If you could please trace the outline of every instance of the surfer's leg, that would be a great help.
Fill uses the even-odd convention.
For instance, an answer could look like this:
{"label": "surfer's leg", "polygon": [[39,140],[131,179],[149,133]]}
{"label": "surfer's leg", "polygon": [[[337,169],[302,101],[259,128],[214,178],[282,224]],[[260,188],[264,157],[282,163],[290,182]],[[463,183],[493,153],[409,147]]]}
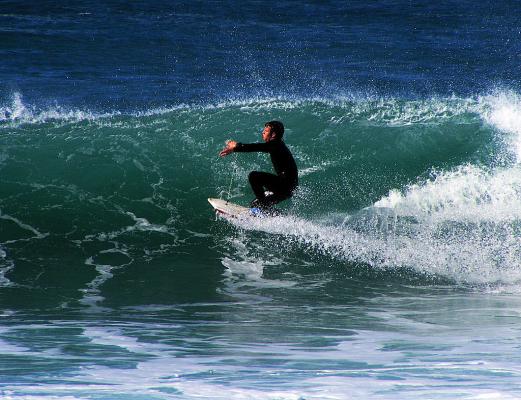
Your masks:
{"label": "surfer's leg", "polygon": [[267,205],[265,206],[272,206],[278,203],[291,197],[291,195],[286,193],[280,192],[275,192],[271,194],[267,196],[266,195],[263,202]]}
{"label": "surfer's leg", "polygon": [[278,203],[288,199],[292,197],[295,189],[295,185],[289,184],[284,180],[278,177],[277,178],[279,179],[276,185],[270,189],[272,193],[264,197],[264,202],[268,208]]}
{"label": "surfer's leg", "polygon": [[263,172],[256,171],[252,171],[249,175],[249,181],[256,198],[257,202],[261,205],[265,206],[269,206],[266,201],[265,190],[275,193],[280,191],[280,178],[274,174]]}
{"label": "surfer's leg", "polygon": [[[253,206],[270,207],[275,204],[290,197],[291,197],[291,192],[289,192],[280,177],[270,173],[254,171],[249,174],[249,180],[256,198],[252,204]],[[265,190],[272,192],[272,194],[265,196]]]}

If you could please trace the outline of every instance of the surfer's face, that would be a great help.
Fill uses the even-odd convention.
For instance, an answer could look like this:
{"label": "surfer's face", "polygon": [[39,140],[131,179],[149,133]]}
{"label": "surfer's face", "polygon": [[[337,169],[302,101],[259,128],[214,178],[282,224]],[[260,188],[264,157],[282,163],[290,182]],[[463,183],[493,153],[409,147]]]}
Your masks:
{"label": "surfer's face", "polygon": [[271,127],[267,126],[266,126],[263,131],[262,133],[262,137],[265,142],[269,142],[271,140],[276,136],[271,133]]}

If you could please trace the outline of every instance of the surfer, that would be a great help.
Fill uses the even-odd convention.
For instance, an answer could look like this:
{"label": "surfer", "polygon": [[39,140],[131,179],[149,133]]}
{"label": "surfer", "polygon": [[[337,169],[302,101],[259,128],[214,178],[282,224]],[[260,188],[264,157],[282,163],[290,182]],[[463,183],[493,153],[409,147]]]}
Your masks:
{"label": "surfer", "polygon": [[263,143],[257,143],[245,144],[230,140],[226,142],[226,145],[219,155],[223,157],[235,152],[262,152],[269,153],[271,158],[276,175],[271,173],[255,171],[250,172],[249,177],[249,182],[256,197],[251,203],[251,207],[268,208],[278,203],[291,197],[298,184],[298,171],[294,158],[282,139],[284,132],[284,125],[279,121],[270,121],[265,124],[262,134]]}

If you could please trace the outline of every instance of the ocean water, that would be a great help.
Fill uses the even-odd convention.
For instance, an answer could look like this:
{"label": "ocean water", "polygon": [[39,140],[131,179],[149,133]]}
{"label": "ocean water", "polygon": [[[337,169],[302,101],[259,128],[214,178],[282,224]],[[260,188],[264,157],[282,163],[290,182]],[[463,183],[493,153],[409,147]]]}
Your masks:
{"label": "ocean water", "polygon": [[[250,0],[241,2],[43,2],[5,1],[0,3],[0,347],[0,398],[8,399],[521,399],[521,77],[517,2],[417,1],[267,3]],[[253,197],[246,178],[251,170],[271,170],[269,159],[264,154],[233,154],[223,159],[217,156],[226,139],[257,142],[264,123],[274,118],[285,122],[285,138],[300,168],[300,188],[292,199],[280,205],[285,214],[275,218],[228,221],[214,216],[207,197],[222,197],[246,205]]]}

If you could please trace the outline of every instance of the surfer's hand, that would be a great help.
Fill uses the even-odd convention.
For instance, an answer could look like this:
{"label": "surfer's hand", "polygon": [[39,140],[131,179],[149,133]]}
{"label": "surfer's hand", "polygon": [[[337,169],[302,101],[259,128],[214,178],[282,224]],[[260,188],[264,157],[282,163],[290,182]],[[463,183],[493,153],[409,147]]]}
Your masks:
{"label": "surfer's hand", "polygon": [[226,146],[224,148],[219,154],[219,156],[223,157],[228,155],[228,154],[232,153],[237,145],[237,142],[232,140],[230,140],[226,142]]}

